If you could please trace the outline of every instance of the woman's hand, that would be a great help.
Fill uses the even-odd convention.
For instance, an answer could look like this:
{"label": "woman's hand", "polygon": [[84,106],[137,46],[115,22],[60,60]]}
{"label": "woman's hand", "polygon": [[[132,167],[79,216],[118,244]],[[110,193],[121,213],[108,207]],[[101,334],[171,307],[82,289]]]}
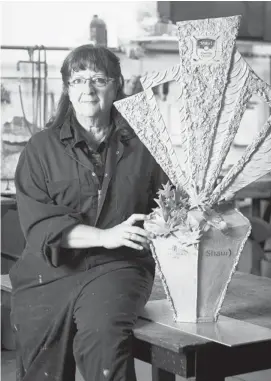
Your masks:
{"label": "woman's hand", "polygon": [[152,234],[141,228],[133,225],[138,221],[143,221],[147,219],[147,216],[143,214],[132,214],[127,220],[120,224],[112,228],[108,229],[100,230],[100,245],[108,249],[114,249],[122,246],[126,246],[134,249],[141,250],[144,248],[149,247],[150,239],[154,237]]}

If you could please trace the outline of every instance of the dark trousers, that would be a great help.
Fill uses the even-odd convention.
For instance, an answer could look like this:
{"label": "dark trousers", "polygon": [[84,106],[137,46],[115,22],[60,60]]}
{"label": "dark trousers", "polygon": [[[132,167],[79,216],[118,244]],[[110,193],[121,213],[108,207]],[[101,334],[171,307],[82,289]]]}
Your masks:
{"label": "dark trousers", "polygon": [[[135,375],[131,344],[132,340],[132,329],[142,309],[150,296],[154,277],[154,267],[152,261],[146,260],[127,260],[97,265],[84,272],[65,277],[52,282],[38,284],[33,287],[22,288],[14,293],[12,300],[12,322],[17,343],[18,362],[17,367],[17,381],[74,381],[76,364],[85,381],[135,381]],[[16,270],[28,270],[21,267]]]}
{"label": "dark trousers", "polygon": [[119,381],[135,381],[136,379],[132,354],[132,329],[137,319],[138,315],[150,296],[152,286],[153,278],[147,271],[138,267],[132,267],[109,272],[86,285],[79,296],[75,304],[74,313],[74,319],[77,331],[74,339],[73,346],[74,356],[78,367],[85,381],[98,381],[102,380]]}

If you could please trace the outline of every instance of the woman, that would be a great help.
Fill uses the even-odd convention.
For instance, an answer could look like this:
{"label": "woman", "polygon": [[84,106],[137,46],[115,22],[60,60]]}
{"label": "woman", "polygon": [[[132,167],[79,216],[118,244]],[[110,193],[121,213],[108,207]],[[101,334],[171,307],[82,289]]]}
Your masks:
{"label": "woman", "polygon": [[151,292],[155,269],[155,264],[149,249],[150,237],[141,225],[154,205],[152,201],[162,182],[167,181],[164,174],[149,153],[114,107],[112,102],[122,98],[123,79],[118,58],[106,48],[84,45],[70,52],[62,65],[63,92],[55,119],[51,126],[33,136],[22,153],[17,167],[15,180],[20,221],[27,243],[21,258],[11,270],[10,275],[13,288],[12,309],[12,318],[21,366],[18,378],[25,381],[44,380],[73,381],[76,363],[86,381],[112,380],[135,381],[135,375],[131,350],[132,329],[141,310],[147,301]]}

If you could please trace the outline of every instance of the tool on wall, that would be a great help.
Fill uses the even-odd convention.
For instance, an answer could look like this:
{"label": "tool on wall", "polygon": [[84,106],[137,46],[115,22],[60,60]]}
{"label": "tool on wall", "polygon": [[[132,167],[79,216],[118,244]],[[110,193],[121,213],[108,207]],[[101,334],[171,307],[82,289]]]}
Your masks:
{"label": "tool on wall", "polygon": [[[48,67],[46,53],[46,49],[43,45],[39,46],[28,47],[29,60],[21,60],[17,62],[17,70],[20,71],[20,64],[31,64],[31,82],[32,104],[32,123],[30,123],[26,116],[24,104],[23,100],[22,83],[19,79],[19,93],[23,116],[25,120],[31,135],[38,130],[43,129],[47,121],[48,106],[47,97],[48,96],[47,91]],[[34,54],[37,50],[37,60],[34,59]],[[43,51],[43,58],[42,60],[41,53]],[[34,74],[37,70],[37,76]]]}

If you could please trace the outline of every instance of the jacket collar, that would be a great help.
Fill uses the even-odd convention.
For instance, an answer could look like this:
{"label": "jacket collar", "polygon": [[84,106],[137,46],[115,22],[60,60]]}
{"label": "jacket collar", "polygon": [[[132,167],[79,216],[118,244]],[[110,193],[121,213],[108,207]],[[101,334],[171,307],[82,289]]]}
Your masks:
{"label": "jacket collar", "polygon": [[60,125],[60,139],[64,144],[64,141],[66,141],[70,140],[74,138],[74,134],[71,125],[71,115],[72,114],[68,113],[65,118],[63,123],[61,127]]}
{"label": "jacket collar", "polygon": [[[85,140],[81,134],[76,127],[75,123],[77,123],[72,119],[75,119],[72,112],[69,112],[66,116],[63,123],[60,127],[60,138],[61,142],[65,145],[69,145],[72,147],[79,142]],[[135,133],[120,113],[116,111],[115,107],[113,107],[112,115],[114,130],[114,136],[116,133],[119,137],[120,141],[124,142],[136,137]]]}

